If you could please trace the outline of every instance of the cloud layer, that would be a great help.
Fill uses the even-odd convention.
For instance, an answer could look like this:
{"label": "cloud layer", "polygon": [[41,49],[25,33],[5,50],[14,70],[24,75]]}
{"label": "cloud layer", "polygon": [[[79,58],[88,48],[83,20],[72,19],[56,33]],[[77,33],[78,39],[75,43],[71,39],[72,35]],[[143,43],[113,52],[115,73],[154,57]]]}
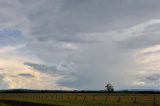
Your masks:
{"label": "cloud layer", "polygon": [[105,84],[109,82],[115,84],[116,89],[133,88],[158,88],[160,84],[154,84],[159,82],[159,76],[160,72],[158,71],[160,31],[159,30],[160,26],[159,5],[159,1],[155,0],[150,1],[142,0],[141,1],[137,0],[132,1],[130,0],[123,0],[119,1],[115,0],[103,0],[99,1],[87,0],[40,0],[0,0],[0,66],[2,79],[1,82],[2,87],[7,88],[22,88],[45,89],[104,89]]}

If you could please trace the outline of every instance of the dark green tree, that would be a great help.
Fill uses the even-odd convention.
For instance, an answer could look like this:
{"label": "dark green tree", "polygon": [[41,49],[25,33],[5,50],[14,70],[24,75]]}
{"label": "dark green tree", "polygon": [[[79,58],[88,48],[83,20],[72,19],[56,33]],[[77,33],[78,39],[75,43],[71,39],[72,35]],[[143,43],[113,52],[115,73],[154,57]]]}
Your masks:
{"label": "dark green tree", "polygon": [[106,84],[105,89],[107,92],[114,92],[114,88],[112,84],[111,83],[107,83],[109,84]]}

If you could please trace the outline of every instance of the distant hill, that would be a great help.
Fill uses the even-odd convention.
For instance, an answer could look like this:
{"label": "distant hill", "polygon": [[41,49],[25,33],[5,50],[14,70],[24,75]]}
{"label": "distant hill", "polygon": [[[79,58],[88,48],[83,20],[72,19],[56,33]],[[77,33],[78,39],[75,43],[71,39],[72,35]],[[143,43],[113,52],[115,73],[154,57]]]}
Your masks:
{"label": "distant hill", "polygon": [[[106,93],[106,91],[104,90],[39,90],[25,89],[9,89],[5,90],[0,90],[0,93]],[[144,93],[153,94],[157,93],[155,94],[160,94],[160,90],[150,89],[131,89],[129,90],[120,90],[112,92],[114,93]]]}
{"label": "distant hill", "polygon": [[39,90],[25,89],[9,89],[5,90],[0,90],[0,93],[102,93],[106,91],[102,90]]}

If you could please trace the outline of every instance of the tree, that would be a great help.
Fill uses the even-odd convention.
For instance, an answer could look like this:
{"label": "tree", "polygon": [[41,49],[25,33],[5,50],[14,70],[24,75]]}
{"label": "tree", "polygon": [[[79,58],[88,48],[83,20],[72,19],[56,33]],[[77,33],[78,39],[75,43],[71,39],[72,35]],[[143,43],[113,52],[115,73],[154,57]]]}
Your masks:
{"label": "tree", "polygon": [[107,83],[109,84],[106,84],[105,89],[109,92],[113,92],[114,90],[114,88],[112,84],[111,83]]}

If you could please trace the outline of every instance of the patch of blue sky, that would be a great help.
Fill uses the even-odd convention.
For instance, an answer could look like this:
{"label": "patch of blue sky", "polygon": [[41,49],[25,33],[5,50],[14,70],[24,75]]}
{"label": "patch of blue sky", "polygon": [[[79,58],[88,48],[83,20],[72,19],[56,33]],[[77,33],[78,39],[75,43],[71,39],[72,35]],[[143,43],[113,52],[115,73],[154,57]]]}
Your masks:
{"label": "patch of blue sky", "polygon": [[18,30],[8,29],[0,29],[0,47],[11,45],[16,45],[25,43],[27,40],[22,34],[22,32]]}

